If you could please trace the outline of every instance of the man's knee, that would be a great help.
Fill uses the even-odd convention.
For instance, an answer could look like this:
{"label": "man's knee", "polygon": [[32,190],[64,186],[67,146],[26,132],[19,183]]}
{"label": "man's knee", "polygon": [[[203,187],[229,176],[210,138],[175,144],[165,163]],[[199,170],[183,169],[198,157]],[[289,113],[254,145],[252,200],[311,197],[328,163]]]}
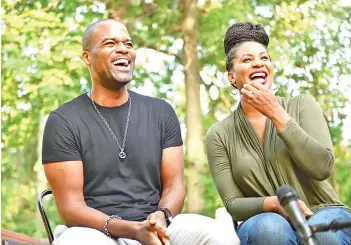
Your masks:
{"label": "man's knee", "polygon": [[181,214],[176,216],[172,223],[170,227],[172,244],[178,245],[179,244],[218,245],[235,245],[239,244],[239,240],[233,228],[227,226],[221,222],[211,218],[204,216],[193,214]]}
{"label": "man's knee", "polygon": [[93,245],[97,244],[106,245],[116,245],[116,242],[101,232],[95,229],[82,227],[73,227],[64,231],[54,242],[55,245]]}

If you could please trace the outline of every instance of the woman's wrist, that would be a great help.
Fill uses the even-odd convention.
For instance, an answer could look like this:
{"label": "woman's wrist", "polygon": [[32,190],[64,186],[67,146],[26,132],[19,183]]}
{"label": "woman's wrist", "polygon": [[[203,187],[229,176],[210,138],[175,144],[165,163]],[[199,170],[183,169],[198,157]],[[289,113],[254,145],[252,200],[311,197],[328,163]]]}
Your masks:
{"label": "woman's wrist", "polygon": [[289,114],[280,106],[279,106],[273,114],[271,118],[270,119],[273,123],[276,128],[278,133],[283,129],[290,119],[291,118]]}
{"label": "woman's wrist", "polygon": [[278,201],[277,196],[269,196],[264,199],[262,207],[264,213],[265,212],[277,212],[278,208],[277,201]]}

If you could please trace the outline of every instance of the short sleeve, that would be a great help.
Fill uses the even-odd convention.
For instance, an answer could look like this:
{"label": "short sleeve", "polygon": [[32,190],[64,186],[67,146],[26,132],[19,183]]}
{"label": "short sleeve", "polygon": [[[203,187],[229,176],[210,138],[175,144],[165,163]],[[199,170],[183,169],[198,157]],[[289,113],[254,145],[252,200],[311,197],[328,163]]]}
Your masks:
{"label": "short sleeve", "polygon": [[42,162],[43,164],[51,162],[70,161],[77,161],[82,160],[78,145],[73,133],[66,120],[63,119],[58,113],[52,112],[48,118],[45,126],[43,138],[42,155]]}
{"label": "short sleeve", "polygon": [[166,102],[163,107],[163,131],[164,129],[162,144],[162,149],[183,145],[180,126],[178,119],[174,110],[171,105]]}

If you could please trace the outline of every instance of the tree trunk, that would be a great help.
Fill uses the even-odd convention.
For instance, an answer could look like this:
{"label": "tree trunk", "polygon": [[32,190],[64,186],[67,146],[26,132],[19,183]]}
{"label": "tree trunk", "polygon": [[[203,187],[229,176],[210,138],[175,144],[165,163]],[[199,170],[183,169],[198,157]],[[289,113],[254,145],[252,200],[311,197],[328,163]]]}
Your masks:
{"label": "tree trunk", "polygon": [[182,27],[184,46],[183,48],[184,52],[182,57],[184,66],[186,89],[186,126],[187,130],[186,139],[186,156],[188,169],[187,184],[188,211],[192,213],[200,213],[203,207],[204,201],[202,196],[204,188],[200,180],[201,175],[204,171],[205,158],[202,117],[200,102],[200,82],[201,84],[200,71],[197,49],[198,39],[198,30],[199,14],[197,6],[197,0],[182,0],[183,18],[182,23]]}

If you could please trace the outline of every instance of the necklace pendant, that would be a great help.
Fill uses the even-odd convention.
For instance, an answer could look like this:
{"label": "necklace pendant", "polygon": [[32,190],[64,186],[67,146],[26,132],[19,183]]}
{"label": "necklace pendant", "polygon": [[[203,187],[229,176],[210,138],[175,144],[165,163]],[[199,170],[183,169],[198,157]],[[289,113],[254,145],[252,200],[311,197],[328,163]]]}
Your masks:
{"label": "necklace pendant", "polygon": [[121,159],[125,159],[126,157],[126,152],[125,154],[124,150],[123,150],[118,154]]}

